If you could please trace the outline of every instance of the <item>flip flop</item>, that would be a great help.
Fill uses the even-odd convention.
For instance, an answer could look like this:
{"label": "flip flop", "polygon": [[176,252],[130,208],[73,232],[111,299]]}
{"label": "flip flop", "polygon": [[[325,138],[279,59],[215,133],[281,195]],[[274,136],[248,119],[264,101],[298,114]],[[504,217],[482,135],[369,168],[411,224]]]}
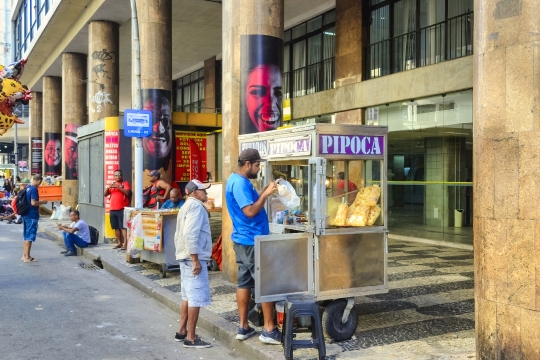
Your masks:
{"label": "flip flop", "polygon": [[118,246],[113,247],[113,249],[120,249],[123,247],[120,245],[116,245]]}
{"label": "flip flop", "polygon": [[26,263],[29,262],[39,262],[34,258],[32,257],[26,260],[24,260],[22,261]]}

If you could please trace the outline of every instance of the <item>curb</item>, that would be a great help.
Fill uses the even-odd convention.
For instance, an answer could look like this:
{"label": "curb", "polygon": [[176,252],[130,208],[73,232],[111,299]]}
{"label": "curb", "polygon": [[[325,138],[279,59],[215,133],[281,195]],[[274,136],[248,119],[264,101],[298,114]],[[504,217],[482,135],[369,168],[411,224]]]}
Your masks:
{"label": "curb", "polygon": [[[161,287],[153,281],[141,275],[135,270],[128,268],[122,268],[113,257],[108,258],[107,253],[102,253],[97,251],[92,248],[79,249],[82,253],[81,255],[90,260],[97,260],[101,261],[104,270],[156,300],[178,314],[180,313],[181,303],[181,297],[170,291]],[[214,337],[246,359],[264,359],[273,360],[276,358],[264,352],[262,348],[257,347],[253,341],[239,341],[234,338],[238,328],[226,320],[209,311],[201,307],[197,325],[214,336]],[[38,226],[38,231],[45,233],[53,238],[59,243],[63,244],[63,240],[59,233],[50,230],[43,226]],[[259,345],[263,347],[269,345]]]}

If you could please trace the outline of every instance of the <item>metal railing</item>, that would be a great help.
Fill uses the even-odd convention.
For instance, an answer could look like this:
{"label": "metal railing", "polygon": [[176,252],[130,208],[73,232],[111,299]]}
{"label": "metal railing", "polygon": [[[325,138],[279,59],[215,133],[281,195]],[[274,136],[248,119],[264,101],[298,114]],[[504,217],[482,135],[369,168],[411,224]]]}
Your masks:
{"label": "metal railing", "polygon": [[392,38],[383,40],[365,47],[365,78],[369,79],[433,64],[473,54],[473,30],[474,24],[473,11],[448,19],[443,22],[426,27]]}
{"label": "metal railing", "polygon": [[178,105],[174,106],[173,111],[176,112],[197,113],[212,113],[221,114],[221,108],[211,108],[207,107],[197,106],[194,104],[190,104],[188,105]]}
{"label": "metal railing", "polygon": [[302,96],[333,88],[335,79],[335,58],[331,57],[322,61],[312,64],[306,66],[283,74],[283,93],[285,98],[289,97],[290,98]]}

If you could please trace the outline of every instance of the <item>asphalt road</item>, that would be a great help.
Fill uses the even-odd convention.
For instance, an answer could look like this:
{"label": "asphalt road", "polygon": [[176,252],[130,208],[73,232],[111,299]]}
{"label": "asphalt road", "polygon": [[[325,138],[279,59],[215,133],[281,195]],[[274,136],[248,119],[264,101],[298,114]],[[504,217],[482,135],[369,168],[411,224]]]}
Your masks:
{"label": "asphalt road", "polygon": [[214,346],[209,349],[184,349],[181,343],[174,341],[174,335],[178,328],[178,315],[154,300],[102,270],[98,270],[91,262],[81,257],[65,257],[59,253],[62,249],[56,242],[46,239],[44,234],[39,234],[30,254],[39,261],[32,263],[22,263],[22,225],[10,225],[0,221],[0,358],[5,359],[207,359],[240,359],[233,349],[228,348],[199,328],[198,333],[205,341],[210,341]]}

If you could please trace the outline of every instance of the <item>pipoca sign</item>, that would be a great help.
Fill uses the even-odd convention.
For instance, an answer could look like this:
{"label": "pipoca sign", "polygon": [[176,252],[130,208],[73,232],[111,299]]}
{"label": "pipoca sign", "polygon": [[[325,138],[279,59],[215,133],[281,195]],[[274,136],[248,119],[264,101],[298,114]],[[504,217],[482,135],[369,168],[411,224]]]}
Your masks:
{"label": "pipoca sign", "polygon": [[319,155],[383,155],[384,151],[384,137],[382,136],[345,135],[327,135],[319,134]]}
{"label": "pipoca sign", "polygon": [[311,137],[297,137],[293,138],[285,138],[272,140],[268,140],[245,142],[240,144],[240,152],[247,148],[253,148],[258,150],[262,159],[291,156],[302,156],[311,155]]}

